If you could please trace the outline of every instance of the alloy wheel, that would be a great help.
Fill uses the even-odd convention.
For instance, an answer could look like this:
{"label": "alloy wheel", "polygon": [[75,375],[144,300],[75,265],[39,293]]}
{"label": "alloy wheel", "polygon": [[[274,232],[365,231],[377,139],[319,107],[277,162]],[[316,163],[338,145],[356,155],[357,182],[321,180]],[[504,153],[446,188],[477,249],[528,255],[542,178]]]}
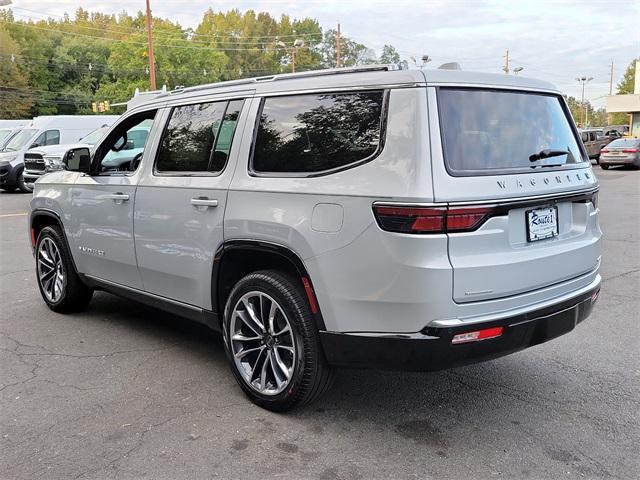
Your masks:
{"label": "alloy wheel", "polygon": [[37,258],[37,262],[38,278],[43,291],[48,301],[55,303],[59,301],[63,294],[65,283],[65,274],[62,259],[59,248],[51,238],[45,237],[41,242],[38,249]]}
{"label": "alloy wheel", "polygon": [[263,292],[252,291],[242,296],[235,305],[231,316],[229,336],[231,351],[237,369],[246,383],[254,390],[261,394],[272,396],[281,393],[289,384],[293,374],[296,356],[294,337],[290,322],[280,305],[271,297]]}

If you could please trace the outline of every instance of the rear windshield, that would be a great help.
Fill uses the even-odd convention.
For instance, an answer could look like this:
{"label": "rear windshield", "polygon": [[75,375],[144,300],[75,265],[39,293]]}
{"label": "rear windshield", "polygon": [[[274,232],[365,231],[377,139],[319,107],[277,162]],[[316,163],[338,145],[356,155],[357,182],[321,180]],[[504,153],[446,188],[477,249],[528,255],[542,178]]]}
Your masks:
{"label": "rear windshield", "polygon": [[608,144],[607,147],[618,148],[636,147],[640,146],[640,140],[636,139],[617,139]]}
{"label": "rear windshield", "polygon": [[448,170],[454,175],[466,175],[532,172],[544,167],[562,168],[569,165],[586,161],[579,146],[560,98],[554,95],[492,90],[453,88],[439,88],[438,101],[445,158]]}

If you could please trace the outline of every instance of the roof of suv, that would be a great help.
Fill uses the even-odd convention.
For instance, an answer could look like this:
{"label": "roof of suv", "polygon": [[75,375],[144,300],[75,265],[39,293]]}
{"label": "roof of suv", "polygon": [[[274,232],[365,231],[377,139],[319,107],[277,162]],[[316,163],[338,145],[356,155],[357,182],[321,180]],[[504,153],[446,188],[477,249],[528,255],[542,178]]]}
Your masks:
{"label": "roof of suv", "polygon": [[364,66],[321,70],[282,74],[228,81],[177,89],[157,96],[139,106],[150,105],[169,101],[214,94],[237,93],[254,94],[266,94],[323,89],[404,85],[469,85],[493,87],[505,87],[526,90],[537,90],[559,92],[553,84],[538,80],[513,75],[495,74],[443,69],[429,70],[401,70],[389,65],[368,65]]}

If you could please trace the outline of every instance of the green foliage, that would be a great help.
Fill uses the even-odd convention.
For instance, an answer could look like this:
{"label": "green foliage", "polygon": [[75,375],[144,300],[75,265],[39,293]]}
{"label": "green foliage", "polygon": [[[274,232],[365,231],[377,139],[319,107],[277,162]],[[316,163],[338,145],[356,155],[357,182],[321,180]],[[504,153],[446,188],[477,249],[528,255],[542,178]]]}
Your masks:
{"label": "green foliage", "polygon": [[4,60],[0,62],[0,118],[9,119],[18,119],[28,117],[33,101],[31,96],[27,89],[28,85],[27,79],[20,69],[18,65],[22,63],[20,57],[15,55],[11,58],[12,52],[17,51],[18,44],[11,37],[7,31],[0,26],[0,54]]}
{"label": "green foliage", "polygon": [[[134,17],[125,12],[115,16],[78,8],[73,17],[32,21],[16,20],[10,9],[0,10],[0,48],[1,82],[14,88],[0,90],[0,100],[3,106],[2,117],[86,113],[91,111],[91,103],[108,100],[112,103],[127,101],[138,87],[142,92],[149,87],[146,17],[139,11]],[[232,10],[218,13],[209,8],[195,30],[182,28],[179,24],[167,19],[154,18],[153,25],[157,87],[187,86],[253,76],[291,72],[294,55],[296,71],[335,67],[336,30],[323,31],[315,18],[293,19],[286,15],[276,18],[265,12]],[[343,66],[382,62],[399,64],[400,58],[393,46],[385,45],[379,60],[367,46],[343,36],[341,49]]]}

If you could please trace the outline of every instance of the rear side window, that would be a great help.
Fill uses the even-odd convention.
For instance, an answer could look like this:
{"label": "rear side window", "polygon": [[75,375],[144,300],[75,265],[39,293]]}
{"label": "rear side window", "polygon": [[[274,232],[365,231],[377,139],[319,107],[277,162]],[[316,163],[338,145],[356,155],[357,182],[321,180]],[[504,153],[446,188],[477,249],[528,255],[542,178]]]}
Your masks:
{"label": "rear side window", "polygon": [[[522,172],[533,172],[535,168],[545,166],[561,168],[568,165],[587,161],[583,155],[560,97],[554,95],[514,91],[454,88],[439,88],[438,101],[443,144],[445,152],[445,159],[449,172],[454,175],[474,175]],[[546,157],[542,151],[553,152],[552,156]]]}
{"label": "rear side window", "polygon": [[380,151],[382,141],[384,90],[349,93],[329,93],[296,95],[266,98],[263,102],[254,147],[252,171],[257,173],[302,175],[318,173],[326,173],[371,159]]}
{"label": "rear side window", "polygon": [[226,163],[239,114],[243,101],[229,101],[205,103],[175,107],[172,112],[159,149],[156,167],[157,172],[219,172],[223,170]]}

